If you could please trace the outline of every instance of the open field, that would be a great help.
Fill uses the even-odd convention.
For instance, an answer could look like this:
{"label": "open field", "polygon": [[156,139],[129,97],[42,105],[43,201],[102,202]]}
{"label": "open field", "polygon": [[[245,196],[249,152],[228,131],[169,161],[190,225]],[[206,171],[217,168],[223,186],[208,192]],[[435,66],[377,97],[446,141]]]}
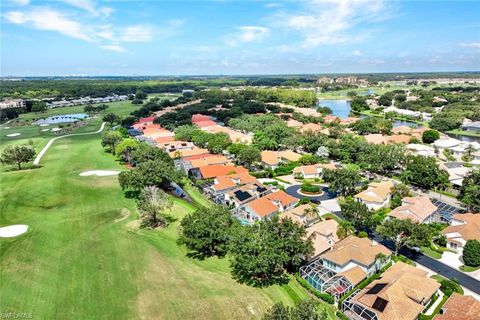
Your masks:
{"label": "open field", "polygon": [[29,226],[28,232],[16,238],[0,239],[1,312],[32,312],[34,318],[44,319],[61,318],[105,319],[239,319],[258,318],[275,302],[280,301],[289,304],[307,297],[305,290],[292,280],[289,285],[258,289],[239,284],[231,279],[227,259],[207,259],[203,261],[186,258],[186,250],[176,244],[179,222],[184,215],[194,210],[193,206],[181,200],[176,200],[171,215],[177,220],[165,230],[153,231],[135,229],[135,203],[125,198],[115,177],[80,177],[79,173],[89,170],[118,170],[122,168],[111,155],[104,153],[99,142],[99,134],[65,138],[55,142],[42,160],[43,167],[19,172],[4,170],[0,175],[2,185],[0,199],[0,225],[25,224]]}

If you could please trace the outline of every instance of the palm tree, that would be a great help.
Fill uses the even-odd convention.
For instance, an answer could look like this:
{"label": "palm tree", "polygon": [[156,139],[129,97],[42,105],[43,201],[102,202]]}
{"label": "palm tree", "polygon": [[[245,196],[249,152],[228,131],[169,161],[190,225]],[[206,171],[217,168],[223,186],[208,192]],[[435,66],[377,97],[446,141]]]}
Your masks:
{"label": "palm tree", "polygon": [[386,255],[382,253],[378,253],[375,257],[375,261],[377,262],[378,260],[379,264],[376,263],[376,272],[378,272],[384,264],[385,263],[387,259]]}
{"label": "palm tree", "polygon": [[353,226],[349,221],[348,221],[345,220],[341,221],[337,229],[337,234],[338,238],[342,239],[354,233],[355,230]]}

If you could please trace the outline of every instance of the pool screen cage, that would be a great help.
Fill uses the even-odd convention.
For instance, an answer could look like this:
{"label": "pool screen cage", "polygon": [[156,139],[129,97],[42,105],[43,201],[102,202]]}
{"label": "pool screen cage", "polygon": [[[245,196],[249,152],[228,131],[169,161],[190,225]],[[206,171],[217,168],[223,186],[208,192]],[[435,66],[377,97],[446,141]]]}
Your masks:
{"label": "pool screen cage", "polygon": [[341,298],[346,293],[353,289],[353,285],[347,280],[345,276],[339,275],[334,271],[324,266],[321,259],[318,259],[300,268],[300,276],[308,282],[312,287],[321,292],[330,293],[337,299]]}
{"label": "pool screen cage", "polygon": [[379,320],[377,314],[373,311],[355,302],[354,297],[362,290],[357,290],[347,298],[342,304],[342,310],[349,319],[360,320]]}

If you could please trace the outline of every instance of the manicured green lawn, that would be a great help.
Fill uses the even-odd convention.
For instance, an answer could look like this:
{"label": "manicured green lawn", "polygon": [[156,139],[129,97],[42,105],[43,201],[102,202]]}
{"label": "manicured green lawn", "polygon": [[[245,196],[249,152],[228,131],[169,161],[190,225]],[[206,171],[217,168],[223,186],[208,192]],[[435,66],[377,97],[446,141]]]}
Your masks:
{"label": "manicured green lawn", "polygon": [[469,266],[465,265],[461,266],[460,265],[460,270],[464,272],[472,272],[476,271],[480,269],[480,266],[474,267]]}
{"label": "manicured green lawn", "polygon": [[184,190],[197,205],[202,205],[200,206],[208,207],[212,206],[212,202],[205,198],[205,196],[196,187],[189,184],[190,185],[185,185]]}
{"label": "manicured green lawn", "polygon": [[81,171],[96,169],[122,169],[112,156],[103,152],[99,142],[99,134],[61,139],[55,142],[43,158],[41,168],[21,171],[4,170],[0,174],[1,187],[0,200],[0,226],[15,224],[28,224],[28,232],[16,238],[0,239],[1,312],[32,312],[34,317],[40,319],[136,319],[241,319],[260,318],[266,309],[279,300],[289,305],[308,296],[304,289],[292,280],[289,285],[258,289],[239,284],[231,279],[228,260],[213,258],[201,261],[187,258],[185,248],[177,246],[179,220],[194,209],[192,205],[176,198],[171,214],[177,220],[163,231],[139,230],[135,227],[136,214],[134,201],[125,198],[115,177],[79,177]]}
{"label": "manicured green lawn", "polygon": [[432,258],[437,259],[441,259],[442,255],[442,254],[436,251],[435,251],[428,247],[421,247],[421,249],[422,253]]}

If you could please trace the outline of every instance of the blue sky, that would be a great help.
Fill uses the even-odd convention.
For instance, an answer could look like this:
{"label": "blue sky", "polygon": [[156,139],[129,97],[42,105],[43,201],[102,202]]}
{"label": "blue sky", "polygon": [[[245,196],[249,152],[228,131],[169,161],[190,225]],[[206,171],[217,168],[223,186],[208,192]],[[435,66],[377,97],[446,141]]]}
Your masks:
{"label": "blue sky", "polygon": [[198,74],[261,74],[438,71],[478,71],[480,66],[480,1],[415,1],[347,0],[263,1],[226,1],[222,0],[202,1],[131,1],[61,0],[51,1],[1,0],[1,75],[32,76],[49,75],[175,75]]}

